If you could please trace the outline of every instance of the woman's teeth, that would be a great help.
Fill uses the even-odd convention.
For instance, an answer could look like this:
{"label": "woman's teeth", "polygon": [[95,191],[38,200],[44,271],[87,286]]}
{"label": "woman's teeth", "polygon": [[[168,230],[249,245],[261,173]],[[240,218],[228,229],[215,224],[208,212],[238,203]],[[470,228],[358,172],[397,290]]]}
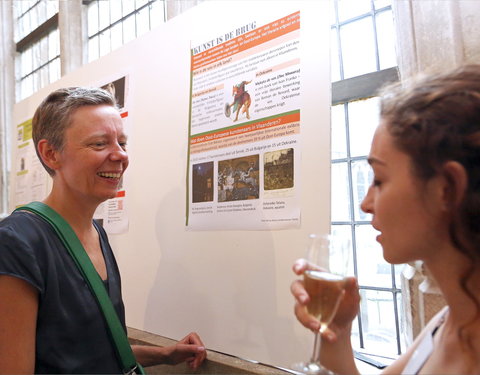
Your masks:
{"label": "woman's teeth", "polygon": [[100,172],[97,174],[101,177],[110,178],[119,178],[121,177],[121,173],[110,173]]}

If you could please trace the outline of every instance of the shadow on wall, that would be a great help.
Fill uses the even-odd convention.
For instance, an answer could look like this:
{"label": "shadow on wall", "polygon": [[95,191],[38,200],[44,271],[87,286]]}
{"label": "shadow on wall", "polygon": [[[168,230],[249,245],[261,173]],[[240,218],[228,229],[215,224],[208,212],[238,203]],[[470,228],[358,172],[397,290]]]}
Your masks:
{"label": "shadow on wall", "polygon": [[[174,189],[166,195],[159,206],[156,217],[156,231],[161,257],[155,280],[149,295],[145,317],[145,330],[178,340],[193,330],[198,332],[207,348],[268,363],[277,362],[279,358],[288,358],[294,343],[289,342],[294,335],[292,320],[277,316],[277,287],[275,281],[275,254],[271,237],[265,245],[265,232],[247,231],[187,231],[185,227],[185,194],[183,189]],[[239,347],[242,353],[230,353]],[[289,366],[284,363],[274,363],[280,366]],[[280,293],[290,293],[286,290]]]}

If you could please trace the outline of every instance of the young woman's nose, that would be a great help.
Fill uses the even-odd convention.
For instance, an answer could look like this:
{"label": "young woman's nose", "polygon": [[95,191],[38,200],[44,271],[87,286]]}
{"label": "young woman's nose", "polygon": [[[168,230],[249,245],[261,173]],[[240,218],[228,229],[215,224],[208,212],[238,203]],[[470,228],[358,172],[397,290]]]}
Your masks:
{"label": "young woman's nose", "polygon": [[373,193],[373,186],[370,186],[368,190],[366,195],[361,203],[360,208],[366,213],[372,214],[373,212],[373,201],[372,197]]}

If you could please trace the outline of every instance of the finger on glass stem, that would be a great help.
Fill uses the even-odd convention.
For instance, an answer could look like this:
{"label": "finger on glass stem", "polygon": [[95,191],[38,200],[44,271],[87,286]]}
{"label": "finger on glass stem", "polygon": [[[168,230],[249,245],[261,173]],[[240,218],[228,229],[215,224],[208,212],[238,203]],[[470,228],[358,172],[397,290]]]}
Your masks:
{"label": "finger on glass stem", "polygon": [[320,328],[320,322],[311,315],[306,311],[305,306],[301,305],[297,302],[294,309],[295,315],[301,324],[307,328],[314,332],[318,332]]}

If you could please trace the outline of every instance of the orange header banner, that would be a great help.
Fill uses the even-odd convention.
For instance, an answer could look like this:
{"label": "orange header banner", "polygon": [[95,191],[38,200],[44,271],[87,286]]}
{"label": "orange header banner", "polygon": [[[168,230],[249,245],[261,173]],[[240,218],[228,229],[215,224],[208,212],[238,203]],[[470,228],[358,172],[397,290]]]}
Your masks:
{"label": "orange header banner", "polygon": [[287,115],[272,119],[242,126],[232,129],[225,130],[213,133],[196,136],[191,137],[190,144],[192,145],[204,142],[208,142],[213,140],[250,132],[256,131],[286,124],[300,121],[300,112],[295,112]]}
{"label": "orange header banner", "polygon": [[194,71],[202,67],[216,62],[232,56],[236,54],[284,35],[296,30],[300,29],[300,12],[296,12],[292,14],[237,37],[198,54],[192,55],[191,60],[191,69]]}

